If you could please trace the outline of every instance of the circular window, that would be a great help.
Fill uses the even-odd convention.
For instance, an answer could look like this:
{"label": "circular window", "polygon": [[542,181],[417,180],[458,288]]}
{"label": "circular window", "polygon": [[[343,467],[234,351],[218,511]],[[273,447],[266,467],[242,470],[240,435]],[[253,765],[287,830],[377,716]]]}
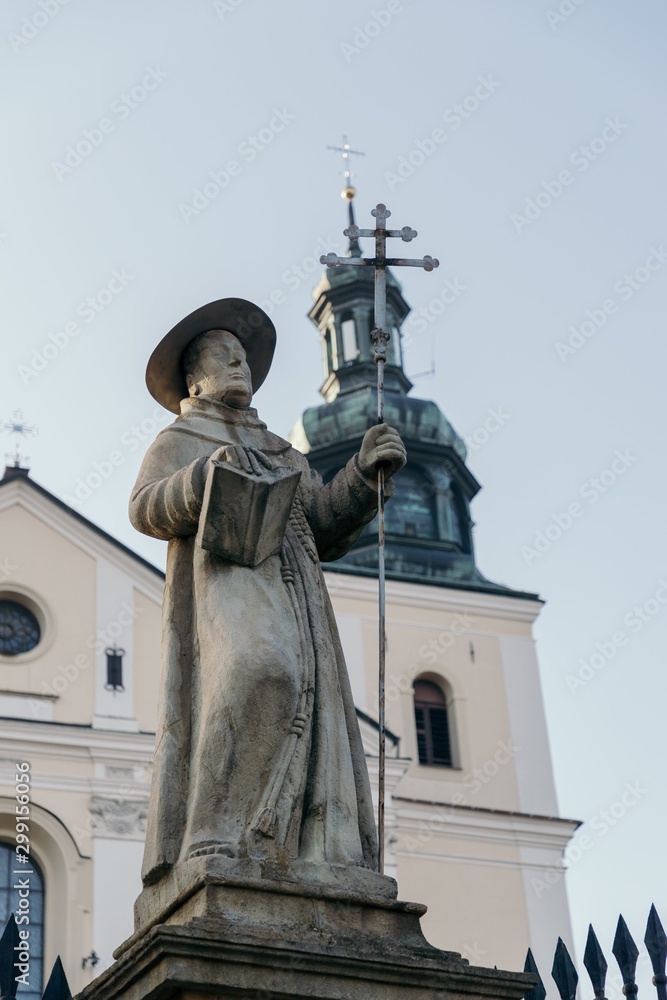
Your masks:
{"label": "circular window", "polygon": [[0,601],[0,655],[13,656],[30,651],[38,645],[41,637],[41,629],[36,616],[28,607],[15,601],[5,599]]}

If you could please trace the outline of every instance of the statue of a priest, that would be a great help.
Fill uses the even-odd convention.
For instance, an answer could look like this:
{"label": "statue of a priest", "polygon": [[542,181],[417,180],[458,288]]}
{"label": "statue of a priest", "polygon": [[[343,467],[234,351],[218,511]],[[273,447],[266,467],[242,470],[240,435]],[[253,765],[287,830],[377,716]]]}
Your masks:
{"label": "statue of a priest", "polygon": [[146,886],[155,883],[178,861],[211,853],[239,859],[271,859],[285,863],[377,867],[377,844],[369,780],[342,649],[319,561],[341,557],[377,512],[377,465],[384,464],[390,494],[392,475],[406,463],[405,449],[397,432],[383,424],[368,430],[358,454],[326,486],[301,453],[266,427],[249,403],[269,371],[275,346],[275,330],[269,317],[258,307],[241,299],[222,299],[197,310],[173,328],[154,351],[147,368],[147,384],[154,398],[179,416],[160,433],[146,455],[130,503],[131,521],[138,530],[169,542],[163,618],[163,668],[155,761],[142,877]]}

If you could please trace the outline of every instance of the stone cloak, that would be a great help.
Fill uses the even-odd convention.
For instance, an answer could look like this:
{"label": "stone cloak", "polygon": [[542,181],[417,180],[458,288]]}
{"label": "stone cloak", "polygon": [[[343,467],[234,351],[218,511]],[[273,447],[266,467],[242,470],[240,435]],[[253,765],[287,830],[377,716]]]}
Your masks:
{"label": "stone cloak", "polygon": [[[377,839],[368,774],[340,640],[319,561],[342,556],[377,512],[376,484],[362,475],[355,456],[326,486],[301,453],[266,428],[253,409],[238,409],[201,397],[183,401],[181,416],[160,434],[146,455],[130,503],[130,517],[137,530],[169,541],[163,616],[163,657],[157,738],[142,877],[146,885],[157,882],[176,862],[197,854],[218,853],[239,859],[262,858],[289,865],[303,861],[318,865],[377,867]],[[281,553],[253,568],[235,565],[195,545],[208,459],[224,443],[260,449],[275,467],[293,467],[302,473]]]}

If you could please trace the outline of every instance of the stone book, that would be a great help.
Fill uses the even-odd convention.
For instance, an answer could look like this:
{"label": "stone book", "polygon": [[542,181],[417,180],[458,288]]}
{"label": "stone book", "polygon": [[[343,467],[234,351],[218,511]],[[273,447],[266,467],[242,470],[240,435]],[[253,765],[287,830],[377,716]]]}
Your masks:
{"label": "stone book", "polygon": [[200,517],[197,541],[202,548],[232,563],[252,567],[258,565],[270,556],[280,552],[301,473],[293,468],[280,468],[263,472],[260,476],[247,473],[222,462],[212,462],[209,467]]}

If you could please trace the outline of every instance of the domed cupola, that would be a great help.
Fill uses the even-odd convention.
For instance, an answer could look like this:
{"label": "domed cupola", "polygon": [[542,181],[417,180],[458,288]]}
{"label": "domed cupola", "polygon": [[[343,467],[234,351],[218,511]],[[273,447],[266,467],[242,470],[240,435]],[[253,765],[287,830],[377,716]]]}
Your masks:
{"label": "domed cupola", "polygon": [[[387,270],[387,312],[391,334],[385,373],[385,421],[398,429],[406,445],[409,463],[395,478],[396,490],[386,509],[386,564],[388,577],[497,590],[505,589],[486,580],[475,566],[470,503],[481,487],[466,465],[466,446],[435,402],[409,396],[412,384],[404,371],[400,329],[411,310],[394,275]],[[376,371],[371,340],[374,308],[374,281],[371,267],[329,268],[313,292],[314,304],[308,315],[320,334],[326,378],[320,390],[326,403],[307,409],[289,437],[293,445],[307,455],[310,463],[328,482],[359,448],[365,431],[376,422],[377,402]],[[346,556],[330,567],[340,572],[377,573],[377,523],[371,522]],[[342,193],[348,202],[349,224],[354,225],[354,190],[349,183]],[[350,240],[348,256],[361,256],[358,240]]]}

